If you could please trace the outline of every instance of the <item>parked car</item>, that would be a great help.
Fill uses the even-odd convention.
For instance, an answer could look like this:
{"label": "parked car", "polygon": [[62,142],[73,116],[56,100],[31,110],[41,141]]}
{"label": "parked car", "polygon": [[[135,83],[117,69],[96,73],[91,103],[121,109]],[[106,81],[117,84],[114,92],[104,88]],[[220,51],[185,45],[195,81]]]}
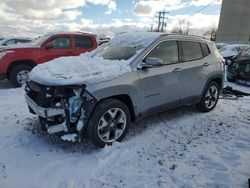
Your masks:
{"label": "parked car", "polygon": [[82,53],[90,51],[96,48],[97,46],[96,36],[91,34],[76,32],[78,33],[57,33],[45,35],[39,38],[34,41],[29,45],[6,48],[0,48],[0,78],[3,79],[8,78],[6,79],[10,80],[13,86],[18,87],[25,83],[28,79],[28,75],[32,68],[38,64],[40,64],[62,56],[77,56]]}
{"label": "parked car", "polygon": [[230,82],[234,82],[237,80],[241,81],[242,80],[246,81],[250,81],[250,50],[247,50],[247,51],[240,55],[236,56],[227,62],[227,67],[226,72],[227,70],[226,76],[227,74],[227,80]]}
{"label": "parked car", "polygon": [[[27,84],[26,89],[26,101],[31,113],[38,114],[42,128],[52,134],[57,132],[76,133],[82,138],[86,133],[95,146],[102,147],[106,144],[110,144],[115,141],[121,141],[127,133],[130,123],[135,120],[157,112],[162,111],[186,104],[196,104],[199,110],[207,113],[216,107],[220,91],[223,87],[224,75],[224,62],[218,51],[213,43],[200,37],[181,35],[172,35],[160,33],[142,32],[138,33],[128,33],[117,36],[109,42],[99,47],[95,50],[87,54],[72,58],[59,58],[47,64],[40,65],[34,68],[30,75],[30,80]],[[60,69],[54,69],[61,65]]]}
{"label": "parked car", "polygon": [[103,34],[99,35],[97,37],[97,42],[99,46],[110,41],[111,37],[110,39],[110,36]]}
{"label": "parked car", "polygon": [[245,51],[249,48],[249,45],[239,44],[234,44],[230,45],[227,45],[223,47],[219,50],[220,54],[222,55],[224,59],[229,60],[235,56],[240,54]]}
{"label": "parked car", "polygon": [[218,50],[219,50],[223,47],[227,45],[228,44],[222,43],[217,43],[215,44]]}
{"label": "parked car", "polygon": [[0,46],[8,46],[18,44],[24,43],[28,43],[32,41],[32,39],[26,38],[2,38],[4,39],[0,40]]}

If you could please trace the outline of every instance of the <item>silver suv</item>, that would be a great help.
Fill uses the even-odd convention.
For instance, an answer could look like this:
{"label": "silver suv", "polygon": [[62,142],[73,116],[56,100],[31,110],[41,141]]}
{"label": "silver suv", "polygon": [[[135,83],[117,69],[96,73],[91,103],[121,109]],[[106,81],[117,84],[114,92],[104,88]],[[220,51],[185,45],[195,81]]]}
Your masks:
{"label": "silver suv", "polygon": [[26,86],[26,101],[31,112],[38,115],[43,129],[51,133],[62,132],[73,133],[77,133],[79,137],[88,136],[95,146],[102,147],[115,141],[121,141],[127,133],[130,123],[135,120],[160,111],[164,111],[181,105],[190,104],[195,104],[200,111],[204,112],[208,112],[215,108],[224,82],[224,66],[223,59],[218,52],[214,43],[206,40],[201,37],[182,35],[173,35],[161,33],[140,33],[129,33],[120,35],[90,53],[82,55],[77,58],[66,57],[57,59],[51,62],[40,65],[34,68],[30,75],[30,80]]}

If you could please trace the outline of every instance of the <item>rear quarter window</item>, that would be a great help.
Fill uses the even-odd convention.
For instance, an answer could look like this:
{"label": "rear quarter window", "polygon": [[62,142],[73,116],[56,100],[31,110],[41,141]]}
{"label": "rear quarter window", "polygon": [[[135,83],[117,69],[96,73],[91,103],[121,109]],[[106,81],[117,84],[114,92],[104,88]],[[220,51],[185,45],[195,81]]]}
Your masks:
{"label": "rear quarter window", "polygon": [[204,57],[208,56],[210,54],[210,50],[207,44],[205,43],[201,43],[201,45],[203,56]]}
{"label": "rear quarter window", "polygon": [[203,55],[200,43],[199,42],[185,41],[181,41],[180,44],[181,42],[183,61],[190,61],[199,59],[203,58]]}

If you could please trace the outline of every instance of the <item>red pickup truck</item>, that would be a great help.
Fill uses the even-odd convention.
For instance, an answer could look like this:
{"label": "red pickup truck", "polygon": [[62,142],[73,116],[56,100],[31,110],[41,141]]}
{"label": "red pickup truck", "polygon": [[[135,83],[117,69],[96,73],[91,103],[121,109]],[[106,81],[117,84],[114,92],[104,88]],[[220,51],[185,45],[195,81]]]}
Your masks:
{"label": "red pickup truck", "polygon": [[76,32],[78,33],[65,33],[51,34],[45,35],[24,46],[20,46],[4,48],[0,48],[0,79],[7,79],[11,82],[14,87],[19,87],[27,81],[29,72],[33,69],[32,68],[38,64],[46,62],[58,57],[65,56],[77,56],[82,53],[90,51],[96,48],[97,46],[96,36],[91,34]]}

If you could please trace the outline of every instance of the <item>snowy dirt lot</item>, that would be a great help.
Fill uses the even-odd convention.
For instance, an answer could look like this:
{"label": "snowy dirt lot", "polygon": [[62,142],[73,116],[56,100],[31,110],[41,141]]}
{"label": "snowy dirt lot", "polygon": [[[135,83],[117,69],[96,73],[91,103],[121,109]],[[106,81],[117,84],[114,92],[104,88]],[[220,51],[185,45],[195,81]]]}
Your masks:
{"label": "snowy dirt lot", "polygon": [[[183,107],[163,113],[151,116],[143,121],[132,125],[129,134],[122,143],[116,143],[103,149],[98,149],[92,146],[87,140],[82,143],[73,143],[61,140],[59,136],[46,134],[41,131],[37,117],[29,113],[25,102],[23,89],[11,89],[7,82],[0,81],[0,188],[43,188],[51,187],[55,188],[102,187],[187,187],[249,187],[247,182],[250,177],[250,97],[239,98],[238,100],[220,99],[216,109],[209,113],[199,113],[192,107]],[[250,92],[250,88],[237,85],[237,89],[241,88]]]}

